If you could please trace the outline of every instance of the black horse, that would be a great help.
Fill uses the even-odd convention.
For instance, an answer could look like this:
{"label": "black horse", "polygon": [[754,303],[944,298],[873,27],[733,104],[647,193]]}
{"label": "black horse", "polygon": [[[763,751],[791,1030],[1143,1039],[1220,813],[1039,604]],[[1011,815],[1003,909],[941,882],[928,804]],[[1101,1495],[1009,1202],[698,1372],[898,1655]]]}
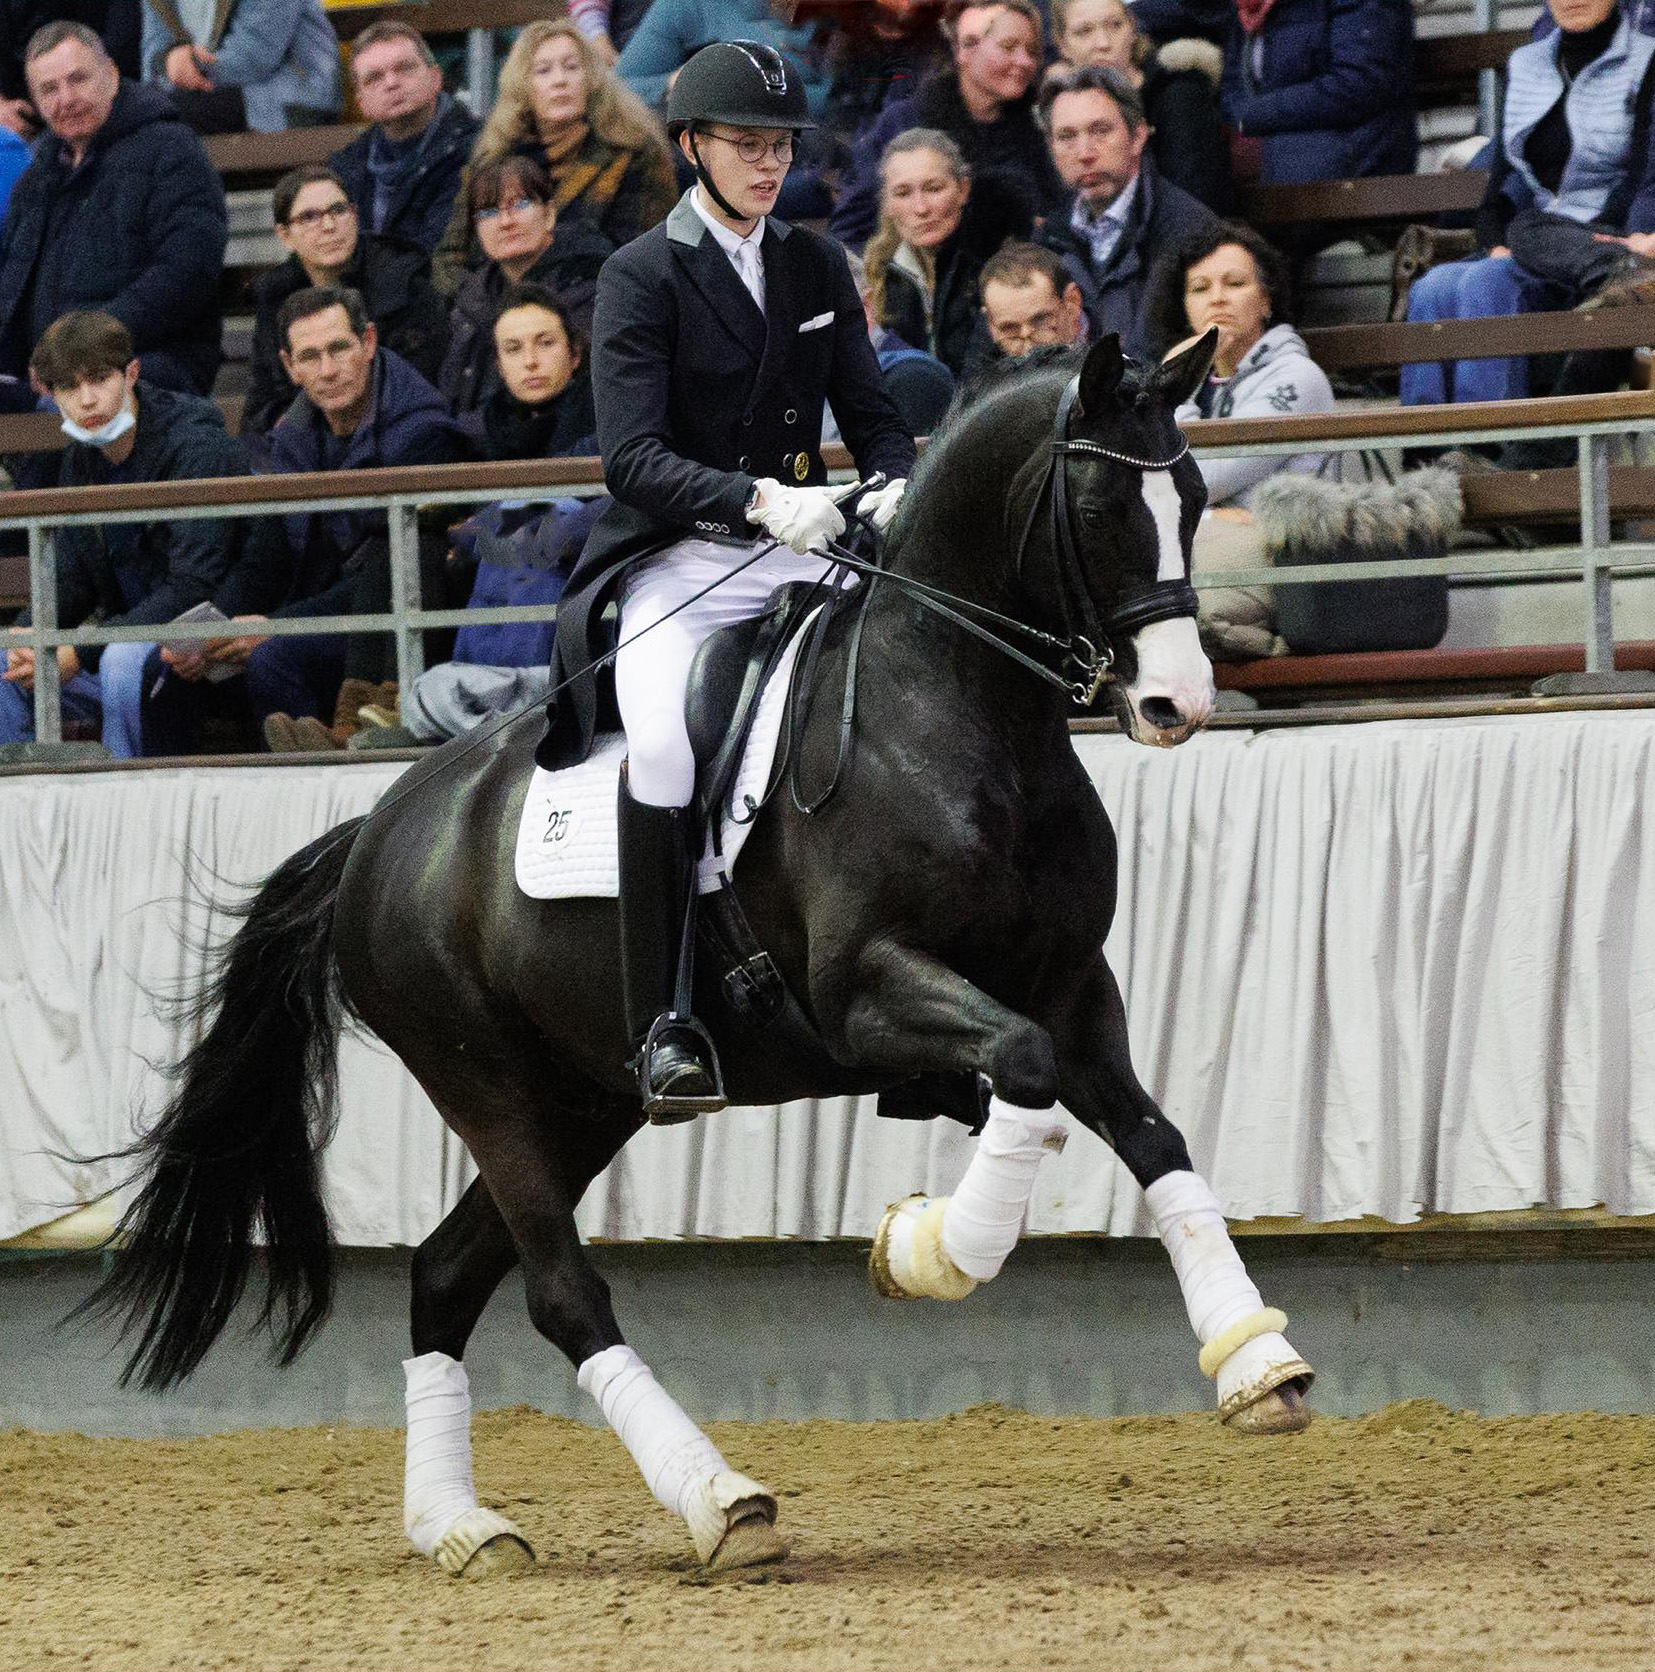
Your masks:
{"label": "black horse", "polygon": [[[1113,1146],[1152,1198],[1227,1418],[1259,1431],[1303,1426],[1309,1374],[1246,1279],[1215,1211],[1153,1193],[1193,1177],[1186,1145],[1136,1081],[1119,992],[1101,952],[1116,901],[1113,831],[1069,740],[1070,681],[1112,655],[1114,704],[1137,741],[1170,746],[1206,719],[1212,677],[1195,635],[1187,559],[1205,491],[1171,415],[1206,373],[1211,336],[1157,370],[1129,367],[1111,336],[1084,356],[1007,375],[943,427],[916,474],[863,617],[854,741],[837,794],[810,815],[778,796],[754,828],[739,865],[740,904],[826,1049],[813,1057],[783,1050],[734,1011],[712,978],[697,982],[696,1007],[718,1039],[731,1100],[754,1105],[882,1090],[936,1075],[986,1077],[997,1106],[1036,1123],[1057,1103]],[[190,1374],[225,1326],[263,1249],[266,1319],[288,1363],[328,1313],[333,1271],[317,1158],[331,1131],[336,1033],[348,1015],[397,1053],[476,1160],[480,1176],[413,1258],[408,1531],[445,1569],[473,1573],[527,1559],[520,1533],[471,1496],[463,1352],[487,1300],[520,1263],[533,1325],[576,1364],[663,1503],[683,1514],[703,1561],[735,1565],[780,1555],[773,1497],[727,1467],[624,1345],[607,1290],[580,1247],[573,1211],[588,1185],[642,1124],[623,1020],[614,901],[529,901],[513,883],[513,844],[540,722],[529,716],[483,741],[452,743],[404,776],[372,814],[331,831],[278,867],[250,903],[199,1004],[206,1030],[181,1064],[173,1101],[137,1147],[144,1179],[95,1304],[121,1315],[140,1338],[124,1374],[162,1388]],[[938,1216],[947,1202],[900,1204],[881,1229],[875,1272],[887,1293],[956,1296],[973,1283]],[[833,699],[816,703],[802,743],[805,777],[819,779],[837,759],[849,615],[829,634],[815,677]],[[991,610],[1050,636],[1046,642],[997,625],[986,640],[960,625]],[[1014,1238],[1033,1163],[1008,1211]],[[971,603],[938,611],[925,588]]]}

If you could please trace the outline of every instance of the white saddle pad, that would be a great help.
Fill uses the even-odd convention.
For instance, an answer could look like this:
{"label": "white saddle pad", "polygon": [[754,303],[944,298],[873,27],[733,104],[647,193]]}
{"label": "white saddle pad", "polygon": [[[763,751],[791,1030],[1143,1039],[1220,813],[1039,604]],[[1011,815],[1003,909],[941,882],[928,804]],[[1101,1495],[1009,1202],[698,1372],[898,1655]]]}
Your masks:
{"label": "white saddle pad", "polygon": [[[617,897],[619,892],[617,806],[619,767],[626,754],[623,736],[603,738],[584,763],[552,773],[536,766],[523,808],[515,851],[515,879],[524,893],[535,899]],[[724,805],[744,806],[744,796],[758,800],[769,782],[786,705],[789,680],[813,610],[792,638],[761,696],[732,792]],[[722,855],[715,855],[710,835],[698,885],[703,893],[715,891],[733,866],[752,824],[725,817],[721,831]]]}

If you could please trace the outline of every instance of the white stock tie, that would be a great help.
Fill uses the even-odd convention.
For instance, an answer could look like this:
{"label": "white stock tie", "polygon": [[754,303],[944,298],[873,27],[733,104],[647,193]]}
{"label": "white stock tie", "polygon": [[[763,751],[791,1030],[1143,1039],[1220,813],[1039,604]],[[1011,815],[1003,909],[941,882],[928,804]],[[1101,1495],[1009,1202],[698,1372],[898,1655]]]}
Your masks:
{"label": "white stock tie", "polygon": [[756,238],[741,241],[736,247],[736,269],[741,281],[761,311],[764,311],[765,295],[759,248]]}

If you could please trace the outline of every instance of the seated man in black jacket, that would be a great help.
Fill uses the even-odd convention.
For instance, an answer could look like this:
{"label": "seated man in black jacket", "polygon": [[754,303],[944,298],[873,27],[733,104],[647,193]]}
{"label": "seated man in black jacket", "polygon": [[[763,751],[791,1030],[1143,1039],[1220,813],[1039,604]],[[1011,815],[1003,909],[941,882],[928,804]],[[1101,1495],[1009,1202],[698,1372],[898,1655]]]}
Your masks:
{"label": "seated man in black jacket", "polygon": [[430,282],[428,253],[404,238],[367,232],[338,175],[331,169],[313,164],[290,172],[273,189],[273,210],[277,238],[289,252],[289,260],[260,278],[255,288],[255,319],[250,386],[242,429],[243,437],[266,435],[292,403],[299,391],[283,369],[276,319],[282,304],[297,291],[316,286],[340,284],[358,291],[383,347],[393,350],[430,381],[434,381],[442,362],[447,325],[447,304]]}
{"label": "seated man in black jacket", "polygon": [[[70,443],[63,456],[59,483],[64,486],[146,483],[247,474],[247,460],[211,401],[142,383],[130,332],[106,312],[73,312],[61,317],[45,332],[31,359],[32,374],[56,399]],[[202,603],[221,602],[239,547],[237,525],[219,518],[169,520],[163,515],[147,521],[65,526],[55,532],[59,624],[160,625]],[[142,670],[154,646],[148,642],[60,648],[57,655],[66,718],[100,726],[104,743],[117,758],[142,754],[138,720]],[[0,743],[33,738],[34,653],[20,644],[9,650],[0,691]]]}
{"label": "seated man in black jacket", "polygon": [[464,168],[480,125],[467,108],[442,90],[442,74],[426,41],[409,23],[389,20],[372,24],[354,41],[350,69],[358,106],[372,126],[329,159],[358,209],[363,231],[397,235],[419,244],[429,255],[447,228]]}
{"label": "seated man in black jacket", "polygon": [[1143,301],[1149,273],[1156,260],[1191,237],[1217,228],[1217,217],[1203,204],[1161,176],[1145,148],[1150,134],[1141,97],[1124,75],[1108,66],[1059,66],[1048,73],[1039,97],[1037,111],[1056,167],[1071,195],[1045,219],[1036,239],[1059,254],[1080,291],[1093,337],[1117,332],[1130,354],[1149,352],[1141,331]]}
{"label": "seated man in black jacket", "polygon": [[47,24],[28,43],[26,69],[32,102],[49,132],[36,142],[31,163],[17,180],[0,231],[0,373],[23,376],[35,346],[52,322],[69,311],[95,309],[111,314],[131,332],[146,384],[206,394],[220,365],[220,285],[229,224],[223,187],[198,138],[183,124],[165,96],[153,88],[123,82],[97,35],[78,23]]}
{"label": "seated man in black jacket", "polygon": [[[283,366],[302,392],[271,434],[270,470],[275,473],[355,470],[453,462],[469,456],[469,444],[434,388],[394,352],[380,347],[359,295],[342,287],[316,287],[289,296],[278,314]],[[356,711],[395,678],[390,639],[385,634],[258,638],[255,630],[218,655],[237,658],[246,667],[248,698],[272,748],[339,747],[356,724]],[[377,613],[389,609],[391,593],[387,519],[383,511],[331,509],[325,504],[285,517],[289,582],[275,616]],[[435,604],[441,596],[443,545],[421,546],[423,595]],[[319,722],[332,715],[334,731]]]}

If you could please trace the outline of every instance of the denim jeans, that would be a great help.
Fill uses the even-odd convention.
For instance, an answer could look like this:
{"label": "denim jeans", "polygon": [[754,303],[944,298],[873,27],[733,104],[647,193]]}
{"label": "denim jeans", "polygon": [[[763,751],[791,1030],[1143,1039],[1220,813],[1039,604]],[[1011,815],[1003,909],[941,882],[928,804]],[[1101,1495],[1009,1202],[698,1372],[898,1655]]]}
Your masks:
{"label": "denim jeans", "polygon": [[[116,758],[131,758],[142,753],[138,719],[143,667],[153,646],[149,644],[119,644],[104,647],[97,673],[80,672],[62,687],[60,710],[65,720],[102,727],[102,742]],[[34,692],[15,683],[0,681],[0,744],[35,740]]]}
{"label": "denim jeans", "polygon": [[[1568,304],[1569,291],[1532,273],[1509,257],[1483,257],[1435,266],[1415,282],[1409,294],[1408,318],[1410,322],[1511,316]],[[1524,398],[1528,393],[1528,358],[1516,357],[1435,362],[1403,367],[1399,378],[1403,405],[1469,402]]]}

